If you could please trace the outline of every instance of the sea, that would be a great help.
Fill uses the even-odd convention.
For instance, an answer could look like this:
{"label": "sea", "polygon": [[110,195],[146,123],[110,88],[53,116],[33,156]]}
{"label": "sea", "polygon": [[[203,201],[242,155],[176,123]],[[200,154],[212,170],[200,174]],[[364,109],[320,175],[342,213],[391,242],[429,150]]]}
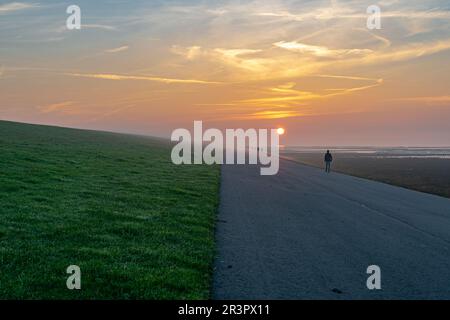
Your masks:
{"label": "sea", "polygon": [[365,157],[386,158],[415,158],[428,159],[432,158],[441,159],[450,159],[450,147],[324,147],[285,146],[281,146],[280,153],[323,153],[329,150],[333,153],[338,154],[343,154],[356,155]]}

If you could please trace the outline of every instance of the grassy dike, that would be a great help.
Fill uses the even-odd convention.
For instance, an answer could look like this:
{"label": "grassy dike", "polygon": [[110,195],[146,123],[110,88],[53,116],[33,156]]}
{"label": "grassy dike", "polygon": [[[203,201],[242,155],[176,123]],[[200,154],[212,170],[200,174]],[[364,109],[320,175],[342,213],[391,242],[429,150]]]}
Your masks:
{"label": "grassy dike", "polygon": [[[220,166],[174,166],[170,158],[171,147],[167,141],[129,135],[22,124],[0,121],[0,299],[200,299],[209,298],[214,250],[214,224],[218,200]],[[69,265],[78,265],[81,269],[81,290],[67,290],[66,283],[68,276],[66,270]]]}

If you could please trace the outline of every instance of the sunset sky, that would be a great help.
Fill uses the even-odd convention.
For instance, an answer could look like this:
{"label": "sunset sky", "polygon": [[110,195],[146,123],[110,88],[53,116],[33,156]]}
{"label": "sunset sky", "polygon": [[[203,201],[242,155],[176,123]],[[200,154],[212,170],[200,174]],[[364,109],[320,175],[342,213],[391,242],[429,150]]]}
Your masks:
{"label": "sunset sky", "polygon": [[[284,143],[294,145],[448,146],[450,134],[450,3],[446,1],[281,1],[269,0],[247,1],[161,1],[81,0],[63,1],[38,0],[22,2],[0,1],[0,119],[144,134],[168,137],[173,129],[181,127],[191,128],[194,120],[203,120],[207,126],[220,128],[285,127]],[[82,30],[66,29],[66,8],[73,4],[80,6],[82,14]],[[367,6],[378,4],[382,11],[382,30],[370,30],[366,28]]]}

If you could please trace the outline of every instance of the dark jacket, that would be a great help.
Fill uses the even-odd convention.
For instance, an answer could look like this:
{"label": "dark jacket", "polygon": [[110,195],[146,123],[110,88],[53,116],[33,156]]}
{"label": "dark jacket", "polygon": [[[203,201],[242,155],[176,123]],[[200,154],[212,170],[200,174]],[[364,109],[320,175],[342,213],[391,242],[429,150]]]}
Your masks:
{"label": "dark jacket", "polygon": [[331,162],[333,161],[333,157],[332,157],[331,153],[326,153],[325,156],[324,160],[326,161],[324,162]]}

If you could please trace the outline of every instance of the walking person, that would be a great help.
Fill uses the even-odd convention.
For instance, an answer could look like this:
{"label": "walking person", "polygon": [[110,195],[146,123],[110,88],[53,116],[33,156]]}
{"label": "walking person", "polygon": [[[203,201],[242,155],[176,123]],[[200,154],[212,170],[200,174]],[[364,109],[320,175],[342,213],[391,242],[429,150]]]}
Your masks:
{"label": "walking person", "polygon": [[324,158],[325,164],[325,171],[328,173],[332,172],[331,171],[331,164],[333,160],[333,158],[329,150],[327,150],[327,151]]}

